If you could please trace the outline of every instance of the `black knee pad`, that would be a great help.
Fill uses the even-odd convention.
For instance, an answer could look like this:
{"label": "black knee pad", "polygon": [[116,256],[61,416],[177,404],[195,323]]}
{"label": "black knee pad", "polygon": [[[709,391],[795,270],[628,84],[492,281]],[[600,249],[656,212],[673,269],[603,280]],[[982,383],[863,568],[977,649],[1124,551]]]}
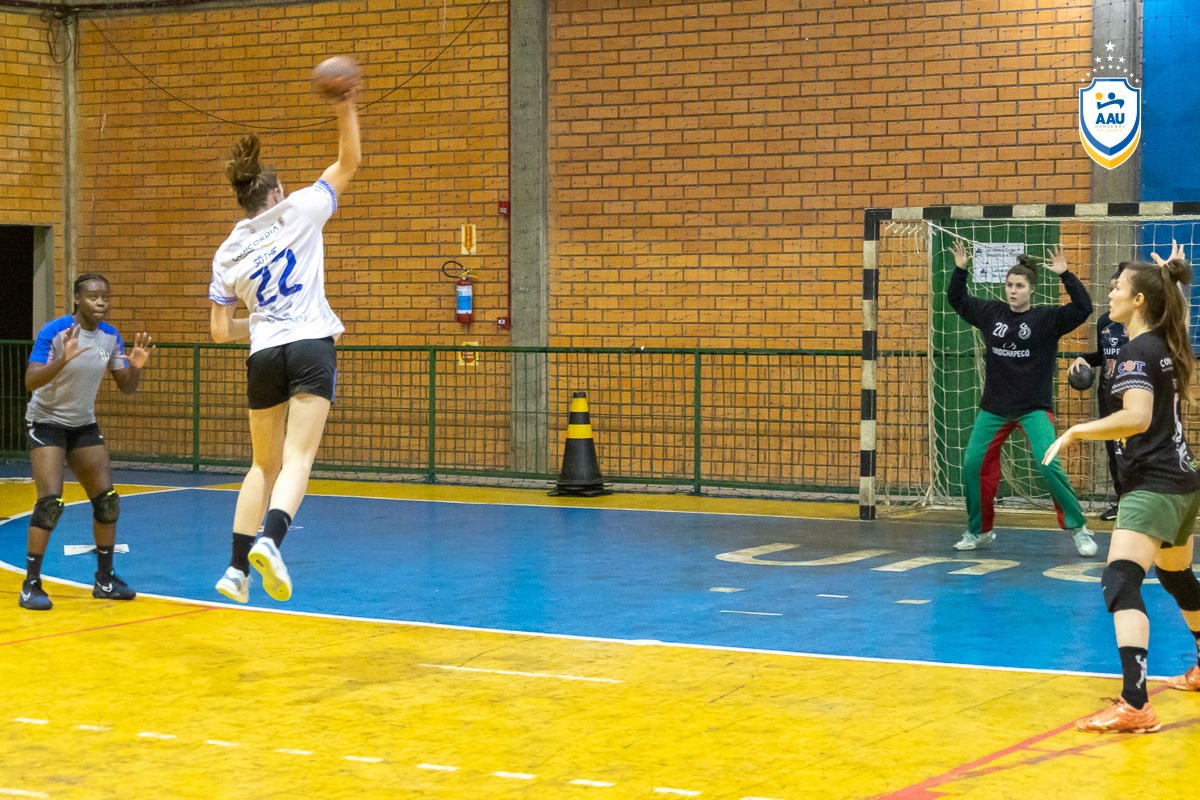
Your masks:
{"label": "black knee pad", "polygon": [[91,499],[94,519],[98,522],[106,524],[118,521],[120,510],[119,495],[113,488]]}
{"label": "black knee pad", "polygon": [[64,510],[64,504],[60,496],[46,496],[37,500],[30,518],[31,525],[51,532],[56,526]]}
{"label": "black knee pad", "polygon": [[1141,587],[1146,572],[1137,564],[1128,560],[1118,560],[1106,566],[1102,574],[1101,583],[1107,609],[1111,613],[1124,610],[1138,610],[1145,614],[1146,610],[1141,592]]}
{"label": "black knee pad", "polygon": [[1200,582],[1191,568],[1179,571],[1169,571],[1156,566],[1156,574],[1163,588],[1174,597],[1179,608],[1184,611],[1191,612],[1200,611]]}

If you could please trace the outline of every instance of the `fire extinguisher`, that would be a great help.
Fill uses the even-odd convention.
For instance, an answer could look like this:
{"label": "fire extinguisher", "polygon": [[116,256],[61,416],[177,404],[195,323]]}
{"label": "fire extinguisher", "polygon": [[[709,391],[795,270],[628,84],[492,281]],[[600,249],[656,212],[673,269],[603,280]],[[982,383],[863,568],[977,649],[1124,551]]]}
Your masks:
{"label": "fire extinguisher", "polygon": [[459,273],[455,283],[456,291],[456,311],[455,316],[456,322],[463,324],[470,324],[473,320],[473,283],[469,269],[465,268],[462,264],[451,259],[442,265],[442,273],[448,277],[455,277],[453,273],[448,271],[448,267],[455,267]]}

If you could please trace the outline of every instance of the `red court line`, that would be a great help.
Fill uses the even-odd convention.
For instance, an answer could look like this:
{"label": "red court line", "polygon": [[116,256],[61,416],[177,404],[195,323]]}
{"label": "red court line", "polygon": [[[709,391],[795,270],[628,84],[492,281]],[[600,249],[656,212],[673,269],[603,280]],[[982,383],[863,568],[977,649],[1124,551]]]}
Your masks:
{"label": "red court line", "polygon": [[217,609],[211,608],[200,608],[177,613],[88,628],[49,634],[4,642],[0,642],[0,646],[5,646],[45,639],[53,638],[97,631],[133,625],[212,611]]}
{"label": "red court line", "polygon": [[[1077,719],[1051,730],[1044,732],[970,762],[957,766],[942,774],[893,792],[876,796],[871,800],[937,800],[945,796],[945,792],[932,791],[934,788],[966,778],[1003,770],[1007,767],[995,767],[973,775],[973,771],[985,765],[1011,754],[1023,751],[1032,751],[1032,746],[1057,735],[1073,729]],[[1070,749],[1047,755],[1043,750],[1037,762],[1072,754],[1077,748]],[[1147,693],[1152,696],[1170,688],[1164,685]],[[1111,736],[1116,741],[1115,734],[1094,734],[1098,737]],[[1078,719],[1089,716],[1091,711]]]}

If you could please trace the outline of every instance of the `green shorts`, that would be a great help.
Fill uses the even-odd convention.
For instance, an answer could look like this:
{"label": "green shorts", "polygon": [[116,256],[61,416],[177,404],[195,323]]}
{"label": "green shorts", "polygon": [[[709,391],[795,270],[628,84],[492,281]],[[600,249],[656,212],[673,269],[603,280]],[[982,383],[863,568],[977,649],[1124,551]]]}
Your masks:
{"label": "green shorts", "polygon": [[1135,491],[1127,493],[1120,498],[1114,529],[1130,530],[1165,542],[1167,546],[1182,546],[1193,533],[1193,525],[1200,510],[1200,490],[1187,494],[1176,495],[1145,491]]}

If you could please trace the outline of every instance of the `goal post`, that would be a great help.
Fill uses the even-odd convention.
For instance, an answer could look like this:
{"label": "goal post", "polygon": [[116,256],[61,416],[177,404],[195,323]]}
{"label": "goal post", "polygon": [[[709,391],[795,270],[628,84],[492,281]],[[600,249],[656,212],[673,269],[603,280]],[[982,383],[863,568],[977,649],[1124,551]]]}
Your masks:
{"label": "goal post", "polygon": [[[1095,388],[1083,393],[1067,388],[1064,373],[1075,356],[1096,349],[1095,321],[1107,308],[1108,281],[1120,261],[1149,260],[1151,252],[1169,254],[1173,238],[1183,244],[1193,261],[1192,245],[1200,244],[1200,203],[1152,203],[941,206],[867,210],[864,214],[860,455],[860,519],[925,505],[962,507],[961,461],[982,391],[984,362],[981,337],[950,308],[945,293],[954,263],[950,248],[957,239],[973,254],[968,287],[974,296],[1004,300],[1003,279],[1018,253],[1027,252],[1043,263],[1056,245],[1065,247],[1069,266],[1089,290],[1096,309],[1089,321],[1061,339],[1055,407],[1058,428],[1095,416]],[[1000,502],[1011,507],[1051,508],[1050,497],[1037,475],[1034,459],[1023,436],[1014,433],[1002,452]],[[1082,502],[1100,504],[1112,497],[1103,443],[1091,442],[1068,453],[1063,463]],[[1040,271],[1033,303],[1057,305],[1066,298],[1058,278],[1047,269]]]}

